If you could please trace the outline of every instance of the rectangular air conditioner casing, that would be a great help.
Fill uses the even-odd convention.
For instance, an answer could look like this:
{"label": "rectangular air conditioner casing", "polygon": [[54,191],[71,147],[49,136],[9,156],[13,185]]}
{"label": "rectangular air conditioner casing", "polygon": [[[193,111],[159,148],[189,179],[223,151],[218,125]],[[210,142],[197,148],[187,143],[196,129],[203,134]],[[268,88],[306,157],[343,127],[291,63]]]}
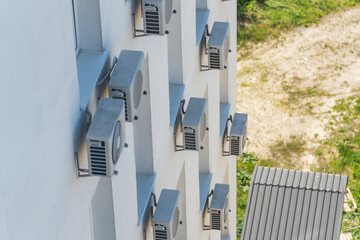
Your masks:
{"label": "rectangular air conditioner casing", "polygon": [[144,78],[146,77],[146,72],[145,65],[143,59],[145,54],[141,51],[122,50],[118,59],[118,61],[110,78],[109,85],[109,94],[110,98],[117,98],[125,100],[125,121],[132,122],[134,117],[134,113],[140,103],[142,97],[143,87]]}
{"label": "rectangular air conditioner casing", "polygon": [[164,35],[166,30],[165,28],[166,24],[166,1],[170,1],[168,0],[142,0],[142,11],[144,26],[144,33],[150,35]]}
{"label": "rectangular air conditioner casing", "polygon": [[[111,177],[114,173],[116,162],[113,161],[114,153],[119,156],[125,144],[126,137],[125,130],[125,125],[124,102],[123,100],[116,99],[102,98],[99,103],[86,136],[87,142],[87,148],[89,171],[89,175],[95,175]],[[113,141],[115,137],[117,150],[113,149]]]}
{"label": "rectangular air conditioner casing", "polygon": [[171,240],[175,239],[178,227],[180,216],[179,203],[180,191],[176,190],[163,189],[160,196],[152,222],[153,230],[153,240]]}
{"label": "rectangular air conditioner casing", "polygon": [[209,36],[208,47],[208,54],[209,68],[212,69],[216,69],[223,70],[225,65],[226,67],[229,52],[230,36],[230,26],[228,22],[214,22],[210,37]]}
{"label": "rectangular air conditioner casing", "polygon": [[212,199],[209,210],[210,218],[210,228],[213,230],[218,230],[223,231],[228,224],[228,220],[229,206],[228,207],[229,202],[228,198],[229,192],[229,185],[227,184],[216,184],[214,190]]}
{"label": "rectangular air conditioner casing", "polygon": [[187,109],[183,119],[182,129],[183,133],[183,144],[185,150],[190,150],[199,151],[200,145],[203,139],[206,129],[206,118],[205,109],[207,100],[204,98],[195,98],[191,97],[187,107]]}
{"label": "rectangular air conditioner casing", "polygon": [[243,153],[247,138],[247,130],[248,114],[236,113],[235,114],[233,118],[232,124],[229,136],[230,142],[229,141],[230,149],[230,154],[232,155],[241,156]]}

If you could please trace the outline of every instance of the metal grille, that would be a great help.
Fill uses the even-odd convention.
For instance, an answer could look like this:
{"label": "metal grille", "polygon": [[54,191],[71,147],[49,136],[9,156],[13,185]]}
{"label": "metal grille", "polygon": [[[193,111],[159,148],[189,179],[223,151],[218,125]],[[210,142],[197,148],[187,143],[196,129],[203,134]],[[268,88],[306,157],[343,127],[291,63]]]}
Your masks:
{"label": "metal grille", "polygon": [[128,105],[127,103],[126,92],[120,89],[112,89],[112,92],[116,92],[117,93],[113,93],[113,98],[120,99],[124,100],[125,112],[125,120],[128,121],[129,121],[128,116]]}
{"label": "metal grille", "polygon": [[185,149],[188,150],[196,150],[196,139],[195,130],[189,127],[184,127],[184,141]]}
{"label": "metal grille", "polygon": [[164,226],[160,224],[155,224],[155,228],[156,228],[154,232],[155,232],[155,240],[165,240],[169,239],[167,237],[167,228]]}
{"label": "metal grille", "polygon": [[146,33],[155,34],[160,34],[159,11],[157,6],[152,4],[145,4],[145,25]]}
{"label": "metal grille", "polygon": [[90,163],[91,173],[97,175],[101,175],[106,176],[106,159],[105,146],[105,142],[101,141],[97,141],[91,140],[92,145],[94,143],[98,146],[90,146]]}
{"label": "metal grille", "polygon": [[220,55],[219,50],[213,47],[210,47],[209,56],[209,64],[211,69],[220,69]]}
{"label": "metal grille", "polygon": [[240,155],[240,137],[234,136],[233,135],[230,139],[230,147],[231,155]]}
{"label": "metal grille", "polygon": [[220,225],[221,227],[220,221],[221,217],[220,215],[220,211],[212,211],[211,214],[211,228],[215,230],[220,230]]}

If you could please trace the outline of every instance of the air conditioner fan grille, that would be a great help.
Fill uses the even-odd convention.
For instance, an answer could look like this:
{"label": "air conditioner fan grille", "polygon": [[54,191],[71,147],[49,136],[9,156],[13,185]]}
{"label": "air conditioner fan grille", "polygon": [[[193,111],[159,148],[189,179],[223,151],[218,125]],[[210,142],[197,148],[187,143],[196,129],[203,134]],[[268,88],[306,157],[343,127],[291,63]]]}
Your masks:
{"label": "air conditioner fan grille", "polygon": [[232,136],[230,139],[230,144],[231,154],[234,155],[240,155],[240,137]]}
{"label": "air conditioner fan grille", "polygon": [[221,217],[220,215],[220,211],[213,211],[211,214],[211,223],[212,229],[219,230],[220,230],[220,225],[221,227],[220,222]]}
{"label": "air conditioner fan grille", "polygon": [[160,28],[159,15],[159,11],[157,6],[152,4],[145,4],[145,9],[147,9],[147,7],[153,7],[154,11],[145,10],[145,25],[146,33],[151,34],[160,34]]}
{"label": "air conditioner fan grille", "polygon": [[169,239],[167,237],[167,228],[164,226],[159,224],[155,224],[155,227],[158,227],[162,229],[155,229],[155,240],[165,240]]}
{"label": "air conditioner fan grille", "polygon": [[220,69],[220,54],[218,50],[219,49],[213,48],[209,48],[213,50],[214,51],[210,51],[209,56],[209,64],[211,69]]}
{"label": "air conditioner fan grille", "polygon": [[[103,141],[101,145],[101,141],[97,141],[98,142],[98,146],[90,146],[90,163],[91,173],[95,175],[101,175],[106,176],[106,167],[107,169],[106,162],[106,156],[105,145]],[[93,143],[96,142],[96,141],[92,140]]]}
{"label": "air conditioner fan grille", "polygon": [[185,149],[188,150],[196,150],[196,137],[195,130],[189,127],[185,127],[186,130],[184,132],[184,141]]}

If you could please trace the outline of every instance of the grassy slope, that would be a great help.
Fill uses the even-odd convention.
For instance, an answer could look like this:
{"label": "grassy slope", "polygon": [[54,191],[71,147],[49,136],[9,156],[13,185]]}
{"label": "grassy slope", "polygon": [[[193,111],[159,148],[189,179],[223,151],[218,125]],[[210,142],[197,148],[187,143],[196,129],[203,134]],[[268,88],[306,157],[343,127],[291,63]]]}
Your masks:
{"label": "grassy slope", "polygon": [[[269,0],[262,3],[251,0],[238,0],[238,39],[239,47],[244,47],[251,43],[255,43],[279,37],[281,33],[292,29],[297,26],[309,26],[309,24],[316,23],[320,20],[322,16],[329,14],[333,11],[355,6],[360,0]],[[329,137],[316,152],[319,164],[312,169],[315,171],[327,172],[349,175],[349,180],[348,184],[359,207],[360,203],[360,102],[359,95],[348,99],[343,99],[336,104],[333,109],[332,136]],[[255,164],[274,167],[295,168],[291,164],[291,157],[295,154],[302,150],[302,140],[295,136],[287,142],[278,142],[271,146],[272,151],[275,155],[271,159],[260,160],[252,154],[247,154],[242,158],[238,160],[237,167],[237,182],[238,186],[237,197],[237,211],[238,221],[237,228],[238,238],[240,237],[247,199],[248,187],[253,169]],[[356,228],[359,222],[360,214],[356,213],[344,215],[343,227],[343,231],[350,231],[355,239],[360,239],[360,229]],[[325,154],[329,152],[337,154]]]}
{"label": "grassy slope", "polygon": [[360,0],[268,0],[262,3],[258,0],[238,0],[238,39],[239,47],[243,47],[247,45],[248,42],[260,42],[268,39],[269,38],[278,38],[281,32],[287,31],[297,26],[304,26],[306,27],[313,23],[317,23],[322,17],[336,10],[347,8],[353,6],[360,2]]}

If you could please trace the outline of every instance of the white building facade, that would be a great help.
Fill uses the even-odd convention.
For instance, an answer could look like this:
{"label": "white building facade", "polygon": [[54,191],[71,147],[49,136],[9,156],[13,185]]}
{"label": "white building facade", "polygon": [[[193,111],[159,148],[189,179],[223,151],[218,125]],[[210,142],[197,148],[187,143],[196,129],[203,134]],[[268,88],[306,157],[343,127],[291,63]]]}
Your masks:
{"label": "white building facade", "polygon": [[[96,240],[127,239],[154,239],[153,216],[160,205],[159,200],[163,189],[177,190],[180,194],[178,199],[179,215],[177,233],[173,239],[212,239],[236,239],[236,156],[224,154],[229,146],[226,133],[231,127],[230,115],[234,115],[236,103],[236,0],[173,0],[172,6],[165,1],[164,28],[164,35],[141,32],[144,28],[143,0],[76,0],[50,1],[46,0],[26,1],[1,0],[0,5],[0,105],[1,113],[0,128],[2,135],[0,153],[0,240],[48,239],[92,239]],[[76,170],[89,168],[86,134],[94,119],[101,98],[109,98],[109,82],[116,74],[117,68],[130,71],[135,64],[126,65],[128,57],[119,55],[126,50],[143,53],[139,67],[142,72],[142,82],[138,97],[133,106],[127,105],[128,120],[125,124],[127,147],[123,149],[115,167],[117,174],[111,177],[78,177],[89,173]],[[201,134],[197,150],[183,150],[181,123],[185,119],[191,97],[205,99],[204,115],[205,129]],[[225,64],[223,70],[208,69],[211,37],[215,37],[213,26],[215,22],[228,23],[229,46],[231,50],[220,64]],[[207,208],[214,199],[211,193],[217,183],[229,186],[228,201],[229,211],[225,225],[219,230],[209,230],[210,215]],[[161,0],[150,1],[161,4]],[[155,208],[154,199],[159,203]]]}

